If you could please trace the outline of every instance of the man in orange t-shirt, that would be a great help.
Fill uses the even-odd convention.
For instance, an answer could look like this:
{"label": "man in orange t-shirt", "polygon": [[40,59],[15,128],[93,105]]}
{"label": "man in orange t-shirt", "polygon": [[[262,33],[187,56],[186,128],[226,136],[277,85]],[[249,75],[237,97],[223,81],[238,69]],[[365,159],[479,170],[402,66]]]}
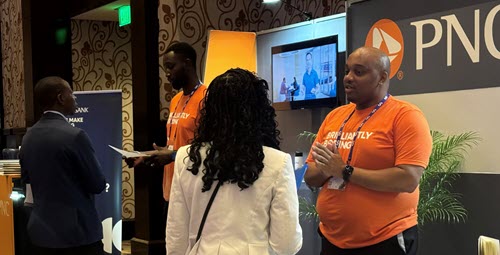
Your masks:
{"label": "man in orange t-shirt", "polygon": [[396,99],[388,94],[390,66],[390,61],[386,54],[375,48],[363,47],[354,51],[347,60],[344,80],[345,92],[348,100],[353,103],[335,109],[328,115],[321,126],[308,158],[309,168],[305,175],[306,182],[311,186],[322,187],[318,197],[317,205],[320,221],[319,231],[322,237],[322,254],[377,255],[416,254],[418,237],[417,228],[417,207],[419,195],[418,185],[423,172],[428,163],[432,147],[432,140],[428,124],[422,112],[415,105]]}
{"label": "man in orange t-shirt", "polygon": [[168,209],[168,204],[173,176],[173,170],[176,151],[182,146],[189,144],[194,137],[195,128],[202,102],[206,92],[207,87],[201,83],[196,72],[196,52],[192,46],[186,43],[174,43],[167,49],[163,58],[166,75],[173,88],[182,91],[175,95],[170,104],[170,112],[166,127],[167,139],[167,143],[165,147],[161,147],[153,144],[155,150],[144,152],[152,156],[145,158],[126,159],[129,166],[135,166],[141,162],[154,167],[163,166],[164,171],[163,180],[163,195],[165,202],[164,219],[166,220]]}

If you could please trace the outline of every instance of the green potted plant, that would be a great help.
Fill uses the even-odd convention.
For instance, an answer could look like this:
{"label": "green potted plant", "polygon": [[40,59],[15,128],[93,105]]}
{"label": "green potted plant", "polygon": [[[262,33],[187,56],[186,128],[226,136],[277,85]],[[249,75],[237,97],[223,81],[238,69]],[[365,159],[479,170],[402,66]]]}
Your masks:
{"label": "green potted plant", "polygon": [[423,174],[419,185],[420,191],[419,205],[417,209],[419,225],[423,225],[427,222],[440,222],[457,223],[465,221],[467,215],[467,211],[459,200],[461,195],[450,190],[453,182],[458,176],[458,172],[464,160],[468,150],[472,149],[481,140],[477,133],[473,132],[467,132],[455,135],[446,135],[437,131],[431,131],[433,142],[433,147],[428,165]]}
{"label": "green potted plant", "polygon": [[[420,193],[419,203],[417,211],[418,215],[418,223],[421,226],[428,222],[438,222],[457,223],[465,221],[467,215],[467,211],[459,200],[461,195],[451,191],[451,187],[454,180],[459,177],[458,172],[463,162],[468,151],[474,147],[481,140],[476,132],[466,132],[454,135],[446,135],[438,131],[431,131],[433,142],[433,146],[428,165],[423,174],[419,185]],[[300,216],[305,219],[314,220],[318,220],[318,215],[315,208],[315,201],[310,201],[299,196]],[[298,135],[299,139],[306,139],[312,143],[316,137],[315,133],[305,131]]]}

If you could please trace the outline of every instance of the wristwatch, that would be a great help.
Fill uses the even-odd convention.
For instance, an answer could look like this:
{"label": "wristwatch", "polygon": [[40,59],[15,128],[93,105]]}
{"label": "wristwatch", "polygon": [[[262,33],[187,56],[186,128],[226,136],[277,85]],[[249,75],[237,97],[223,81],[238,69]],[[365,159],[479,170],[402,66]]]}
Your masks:
{"label": "wristwatch", "polygon": [[342,172],[343,180],[346,182],[348,182],[354,170],[354,168],[352,166],[348,165],[347,164]]}

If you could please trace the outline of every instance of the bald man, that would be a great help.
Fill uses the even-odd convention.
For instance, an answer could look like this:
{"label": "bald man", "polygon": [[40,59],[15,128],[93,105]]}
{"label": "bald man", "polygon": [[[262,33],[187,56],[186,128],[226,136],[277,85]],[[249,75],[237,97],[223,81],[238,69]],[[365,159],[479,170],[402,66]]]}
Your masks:
{"label": "bald man", "polygon": [[417,246],[417,207],[419,196],[418,184],[424,169],[428,163],[432,147],[432,140],[428,124],[423,114],[416,106],[395,98],[388,93],[389,85],[390,61],[386,54],[378,49],[369,47],[363,47],[354,51],[347,59],[344,85],[346,97],[351,103],[337,108],[330,112],[322,124],[307,160],[309,168],[305,175],[305,180],[309,185],[322,188],[318,196],[317,209],[320,219],[319,231],[322,238],[322,254],[377,255],[416,254]]}
{"label": "bald man", "polygon": [[34,91],[35,97],[44,111],[39,121],[29,129],[23,139],[20,154],[20,160],[23,182],[31,184],[33,199],[33,209],[27,227],[31,242],[35,245],[36,251],[32,254],[43,255],[99,255],[104,254],[102,240],[103,236],[102,225],[98,217],[94,202],[94,195],[100,193],[104,190],[106,182],[89,137],[84,130],[72,126],[67,120],[65,116],[74,114],[77,106],[73,92],[67,81],[59,77],[53,76],[41,79],[36,85]]}

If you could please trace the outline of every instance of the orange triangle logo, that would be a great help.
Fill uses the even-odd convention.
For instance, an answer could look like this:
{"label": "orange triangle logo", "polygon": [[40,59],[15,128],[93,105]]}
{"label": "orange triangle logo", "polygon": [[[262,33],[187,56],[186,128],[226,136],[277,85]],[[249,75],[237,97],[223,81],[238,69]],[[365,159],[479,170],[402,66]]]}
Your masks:
{"label": "orange triangle logo", "polygon": [[383,51],[388,55],[391,62],[391,69],[390,78],[392,78],[398,71],[401,65],[404,54],[404,42],[403,37],[401,31],[398,26],[395,22],[389,19],[381,19],[374,24],[371,28],[366,37],[365,46],[374,47],[379,49]]}

